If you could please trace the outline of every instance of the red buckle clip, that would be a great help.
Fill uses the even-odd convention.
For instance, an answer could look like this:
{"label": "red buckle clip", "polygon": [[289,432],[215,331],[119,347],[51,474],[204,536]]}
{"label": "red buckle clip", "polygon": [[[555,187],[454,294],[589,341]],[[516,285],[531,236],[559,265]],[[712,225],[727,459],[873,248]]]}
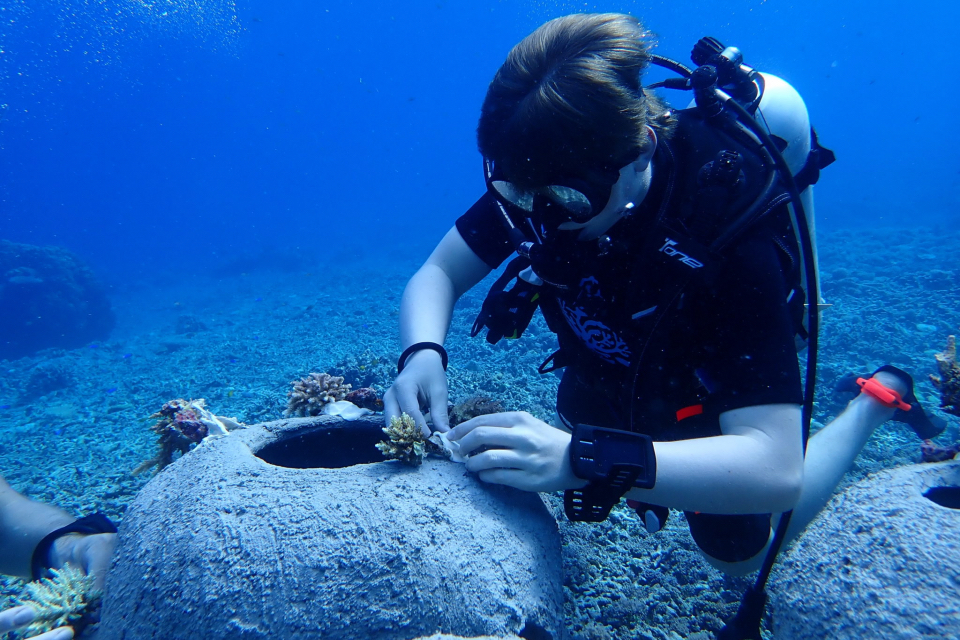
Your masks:
{"label": "red buckle clip", "polygon": [[861,388],[863,393],[870,395],[876,399],[886,407],[899,409],[904,411],[908,411],[913,407],[908,403],[904,402],[900,394],[894,390],[892,390],[873,378],[865,379],[859,377],[856,381]]}

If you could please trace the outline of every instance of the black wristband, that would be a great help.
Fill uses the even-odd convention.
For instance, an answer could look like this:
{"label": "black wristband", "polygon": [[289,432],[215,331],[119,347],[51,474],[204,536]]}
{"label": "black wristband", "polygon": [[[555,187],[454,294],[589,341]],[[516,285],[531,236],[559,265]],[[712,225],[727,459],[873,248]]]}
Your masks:
{"label": "black wristband", "polygon": [[570,446],[570,462],[573,473],[578,477],[590,481],[583,489],[566,490],[564,504],[568,518],[573,521],[599,522],[605,520],[610,511],[631,488],[653,488],[656,480],[656,458],[652,440],[649,436],[625,431],[578,424],[574,428]]}
{"label": "black wristband", "polygon": [[402,372],[409,356],[418,351],[428,349],[436,351],[441,357],[442,368],[446,371],[448,364],[448,354],[442,345],[432,342],[419,342],[410,346],[403,352],[398,360],[397,370],[398,374]]}
{"label": "black wristband", "polygon": [[59,538],[72,533],[87,535],[106,533],[117,533],[117,528],[103,513],[97,512],[79,519],[70,524],[55,530],[45,536],[35,547],[31,560],[31,573],[34,580],[40,580],[50,567],[49,553],[53,545]]}

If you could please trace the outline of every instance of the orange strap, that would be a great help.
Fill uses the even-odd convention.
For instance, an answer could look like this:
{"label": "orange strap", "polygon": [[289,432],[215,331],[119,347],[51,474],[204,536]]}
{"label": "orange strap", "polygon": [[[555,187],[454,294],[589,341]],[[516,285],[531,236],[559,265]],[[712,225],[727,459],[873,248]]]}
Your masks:
{"label": "orange strap", "polygon": [[856,381],[861,388],[862,392],[872,396],[885,406],[900,409],[904,411],[908,411],[912,408],[910,404],[904,402],[900,394],[894,390],[892,390],[873,378],[868,379],[858,378]]}

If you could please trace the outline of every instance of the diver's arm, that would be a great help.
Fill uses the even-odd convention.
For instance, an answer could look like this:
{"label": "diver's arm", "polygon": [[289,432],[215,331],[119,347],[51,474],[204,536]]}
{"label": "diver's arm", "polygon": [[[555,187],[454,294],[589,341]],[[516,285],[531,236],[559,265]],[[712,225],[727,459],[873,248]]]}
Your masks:
{"label": "diver's arm", "polygon": [[[803,462],[799,405],[780,404],[749,407],[722,413],[720,419],[723,436],[654,444],[657,470],[655,487],[649,490],[633,489],[626,496],[636,500],[685,510],[719,514],[744,514],[782,512],[792,508],[799,496]],[[542,492],[581,488],[588,483],[574,474],[569,459],[571,433],[551,426],[525,412],[507,412],[476,417],[459,425],[450,434],[450,441],[459,442],[460,453],[468,457],[466,466],[484,481],[509,485],[523,490]]]}
{"label": "diver's arm", "polygon": [[447,233],[423,265],[408,282],[402,298],[400,312],[400,338],[403,349],[418,342],[428,341],[443,344],[448,329],[454,306],[460,296],[479,282],[490,272],[489,268],[469,247],[454,226]]}
{"label": "diver's arm", "polygon": [[726,412],[720,415],[721,436],[670,442],[655,442],[657,468],[655,488],[649,490],[633,489],[626,496],[637,500],[684,510],[718,514],[743,514],[778,513],[792,509],[800,495],[803,473],[803,459],[800,406],[791,404],[776,404],[747,407]]}
{"label": "diver's arm", "polygon": [[[400,312],[400,336],[403,349],[419,342],[443,343],[448,330],[454,306],[459,297],[482,279],[491,269],[469,248],[455,226],[444,237],[423,266],[416,272],[407,285],[402,298]],[[447,431],[447,385],[440,355],[433,350],[424,349],[415,352],[406,358],[403,370],[384,397],[386,422],[407,412],[426,434],[430,432],[420,407],[430,407],[435,430]]]}
{"label": "diver's arm", "polygon": [[72,523],[75,519],[66,512],[51,505],[33,501],[15,491],[0,476],[0,573],[31,579],[31,561],[33,552],[38,543],[50,532]]}

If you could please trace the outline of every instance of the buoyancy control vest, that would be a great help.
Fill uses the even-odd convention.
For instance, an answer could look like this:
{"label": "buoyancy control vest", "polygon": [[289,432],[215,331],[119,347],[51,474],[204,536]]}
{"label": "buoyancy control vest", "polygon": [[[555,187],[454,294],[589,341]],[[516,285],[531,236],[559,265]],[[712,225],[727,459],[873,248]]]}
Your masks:
{"label": "buoyancy control vest", "polygon": [[[685,312],[696,307],[693,297],[707,288],[720,271],[727,252],[747,233],[762,231],[777,248],[799,343],[805,337],[802,281],[798,246],[783,204],[790,198],[776,171],[746,136],[735,136],[708,122],[697,108],[677,112],[678,127],[670,140],[661,140],[654,161],[654,184],[641,206],[610,230],[605,251],[584,251],[577,261],[580,272],[575,284],[563,288],[538,280],[528,258],[516,257],[491,289],[474,329],[474,334],[487,325],[489,342],[521,336],[538,304],[548,325],[558,337],[560,349],[541,364],[541,374],[567,366],[620,414],[619,428],[634,430],[634,424],[662,425],[654,439],[679,439],[669,415],[697,398],[693,360],[685,372],[673,357],[670,369],[681,379],[667,387],[673,392],[636,401],[635,381],[650,377],[648,371],[663,370],[663,361],[677,355],[667,350],[668,335],[691,323]],[[719,434],[719,426],[691,431],[689,422],[683,432],[687,438]]]}

